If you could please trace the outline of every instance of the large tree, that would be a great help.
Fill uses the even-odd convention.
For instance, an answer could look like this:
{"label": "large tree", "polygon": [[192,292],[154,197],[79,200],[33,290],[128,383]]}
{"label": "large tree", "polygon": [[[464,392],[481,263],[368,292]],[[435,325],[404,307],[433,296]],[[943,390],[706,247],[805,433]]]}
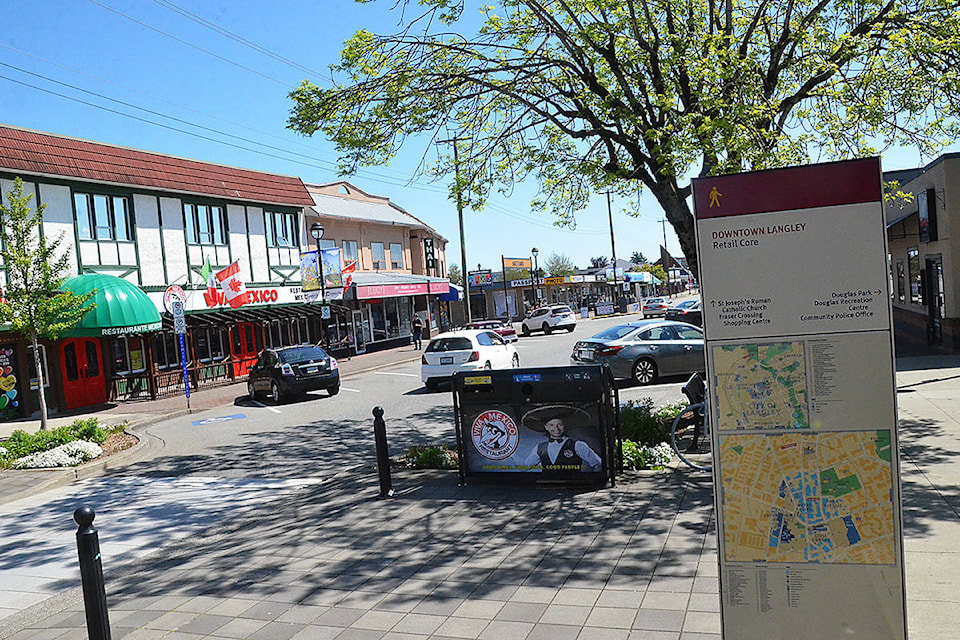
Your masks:
{"label": "large tree", "polygon": [[546,271],[550,276],[563,276],[573,274],[576,270],[576,266],[572,258],[563,253],[559,254],[553,252],[547,260],[545,265]]}
{"label": "large tree", "polygon": [[24,194],[22,181],[17,177],[12,191],[7,194],[7,207],[0,201],[0,254],[6,274],[5,300],[0,303],[0,323],[10,323],[12,329],[22,334],[31,344],[38,378],[39,400],[41,415],[41,430],[48,430],[44,375],[48,374],[41,366],[38,338],[55,339],[81,321],[83,316],[95,306],[90,299],[96,292],[78,295],[60,289],[68,270],[69,256],[67,252],[59,253],[59,247],[64,235],[51,240],[44,235],[42,227],[43,204],[31,209],[32,196]]}
{"label": "large tree", "polygon": [[[643,188],[655,197],[678,236],[684,254],[696,273],[690,181],[692,177],[878,153],[892,144],[913,145],[929,155],[955,136],[960,60],[960,0],[654,0],[496,0],[479,8],[483,16],[463,12],[465,0],[398,0],[399,32],[380,36],[363,29],[344,44],[341,62],[332,66],[336,85],[324,90],[306,81],[292,93],[293,107],[288,126],[309,136],[320,130],[338,146],[343,172],[388,161],[409,137],[421,143],[458,137],[459,181],[469,205],[479,209],[490,193],[533,178],[542,187],[532,207],[554,212],[557,224],[575,226],[575,216],[598,191],[611,190],[638,205]],[[438,160],[424,169],[438,175],[454,175],[452,144],[437,145]]]}

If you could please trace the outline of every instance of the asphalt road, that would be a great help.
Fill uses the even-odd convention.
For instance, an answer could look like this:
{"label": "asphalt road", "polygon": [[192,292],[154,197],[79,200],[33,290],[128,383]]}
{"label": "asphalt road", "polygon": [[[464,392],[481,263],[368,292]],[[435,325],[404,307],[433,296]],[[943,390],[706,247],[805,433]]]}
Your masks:
{"label": "asphalt road", "polygon": [[[380,405],[384,410],[391,456],[403,453],[413,444],[455,443],[452,395],[445,385],[435,392],[426,391],[419,379],[419,363],[412,362],[343,379],[340,395],[330,397],[324,392],[311,393],[302,399],[284,402],[277,406],[238,395],[232,405],[158,424],[147,430],[155,440],[149,458],[109,473],[115,476],[173,477],[187,475],[263,478],[301,478],[324,479],[343,470],[375,461],[372,408]],[[523,367],[566,366],[574,343],[623,320],[606,318],[581,321],[575,331],[523,337],[516,343]],[[623,381],[619,390],[621,402],[650,396],[657,406],[682,401],[680,378],[642,388]]]}

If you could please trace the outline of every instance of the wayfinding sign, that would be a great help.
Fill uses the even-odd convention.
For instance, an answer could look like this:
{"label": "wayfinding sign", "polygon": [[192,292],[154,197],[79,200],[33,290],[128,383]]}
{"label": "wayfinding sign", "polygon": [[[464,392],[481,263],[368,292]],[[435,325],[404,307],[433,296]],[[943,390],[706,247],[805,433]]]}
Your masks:
{"label": "wayfinding sign", "polygon": [[721,609],[724,639],[906,638],[901,509],[891,311],[879,158],[698,179],[693,183],[702,292],[719,543]]}

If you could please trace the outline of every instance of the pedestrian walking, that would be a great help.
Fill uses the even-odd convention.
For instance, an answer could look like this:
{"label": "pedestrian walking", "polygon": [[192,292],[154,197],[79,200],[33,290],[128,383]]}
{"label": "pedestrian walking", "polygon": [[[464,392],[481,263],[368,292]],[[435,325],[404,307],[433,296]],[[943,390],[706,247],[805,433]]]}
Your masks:
{"label": "pedestrian walking", "polygon": [[418,350],[422,348],[422,340],[423,322],[419,316],[415,315],[412,326],[412,331],[415,347]]}

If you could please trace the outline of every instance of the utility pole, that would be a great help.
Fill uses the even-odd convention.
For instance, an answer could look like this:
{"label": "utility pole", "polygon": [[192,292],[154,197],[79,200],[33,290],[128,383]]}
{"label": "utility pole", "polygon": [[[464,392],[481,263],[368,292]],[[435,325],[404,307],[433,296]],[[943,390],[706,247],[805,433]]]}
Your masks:
{"label": "utility pole", "polygon": [[618,312],[620,311],[620,295],[617,277],[617,261],[615,249],[614,230],[612,216],[611,195],[609,190],[604,193],[606,193],[610,231],[612,257],[613,263],[614,301]]}
{"label": "utility pole", "polygon": [[461,266],[464,291],[464,298],[463,303],[464,309],[464,313],[467,323],[472,322],[472,318],[470,306],[470,292],[467,267],[462,202],[460,177],[458,155],[458,147],[459,137],[455,137],[447,140],[439,140],[438,143],[452,143],[453,145],[455,174],[456,198],[459,222],[460,243],[461,251]]}
{"label": "utility pole", "polygon": [[664,255],[662,256],[664,264],[664,270],[667,280],[666,285],[667,291],[667,295],[671,296],[671,289],[669,265],[667,263],[667,245],[666,224],[669,220],[663,219],[659,220],[663,229],[663,241]]}

